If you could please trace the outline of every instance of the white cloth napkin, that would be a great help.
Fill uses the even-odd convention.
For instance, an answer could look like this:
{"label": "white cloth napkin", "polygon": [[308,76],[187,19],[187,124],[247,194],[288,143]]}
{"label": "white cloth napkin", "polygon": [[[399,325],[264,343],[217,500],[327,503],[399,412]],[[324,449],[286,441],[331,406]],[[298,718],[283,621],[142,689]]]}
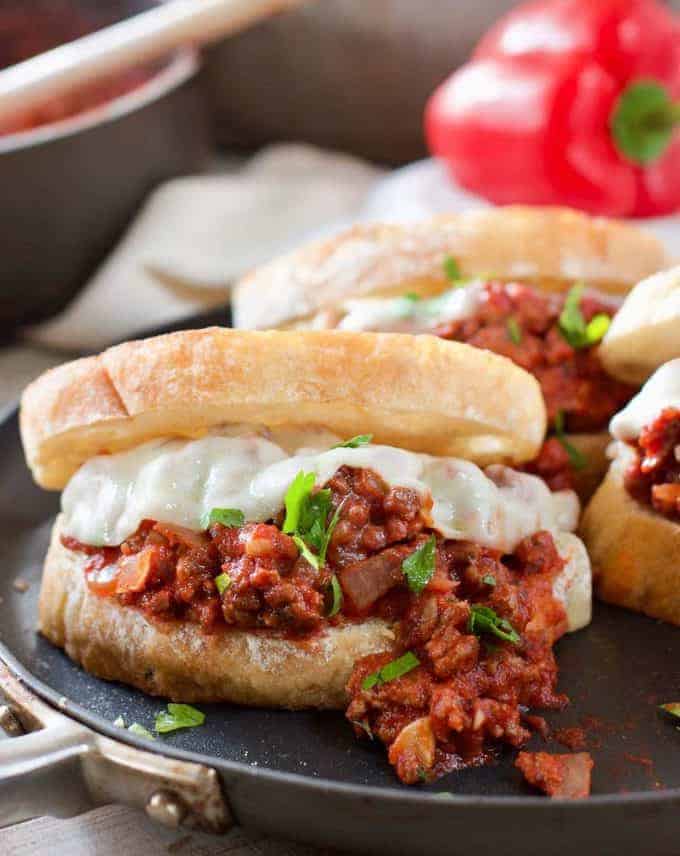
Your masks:
{"label": "white cloth napkin", "polygon": [[[381,169],[346,155],[296,143],[267,147],[238,170],[226,172],[223,164],[210,174],[175,179],[159,187],[146,202],[121,241],[80,294],[57,318],[25,331],[28,340],[62,350],[100,349],[114,342],[225,303],[232,283],[248,270],[301,243],[361,221],[405,221],[422,219],[436,213],[486,207],[488,203],[455,187],[440,164],[429,159],[385,175]],[[639,221],[665,242],[672,257],[680,257],[680,216]]]}
{"label": "white cloth napkin", "polygon": [[25,338],[34,343],[67,350],[100,349],[113,342],[227,302],[230,285],[245,272],[327,228],[353,219],[382,171],[351,156],[298,144],[273,146],[260,152],[238,170],[225,172],[223,165],[211,174],[180,178],[167,182],[152,193],[119,243],[75,300],[58,317],[25,331]]}

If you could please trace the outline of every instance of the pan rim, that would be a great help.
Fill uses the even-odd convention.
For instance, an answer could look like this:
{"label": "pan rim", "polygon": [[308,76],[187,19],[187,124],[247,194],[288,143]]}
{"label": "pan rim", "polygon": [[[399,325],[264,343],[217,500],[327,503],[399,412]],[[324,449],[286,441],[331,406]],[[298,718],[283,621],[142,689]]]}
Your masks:
{"label": "pan rim", "polygon": [[[461,795],[447,791],[427,792],[405,787],[389,787],[338,782],[331,779],[251,765],[145,740],[108,722],[75,701],[62,695],[34,675],[12,652],[4,641],[0,638],[0,659],[14,675],[30,690],[62,714],[109,738],[147,752],[216,769],[238,777],[246,777],[256,781],[268,781],[291,785],[301,790],[324,790],[339,797],[343,795],[367,799],[387,800],[414,808],[420,807],[429,809],[433,806],[508,809],[538,809],[544,812],[573,812],[601,807],[680,804],[680,787],[648,791],[633,791],[622,793],[596,794],[582,800],[552,799],[537,795]],[[19,403],[15,402],[0,409],[0,427],[19,416]],[[225,785],[226,798],[230,789]]]}

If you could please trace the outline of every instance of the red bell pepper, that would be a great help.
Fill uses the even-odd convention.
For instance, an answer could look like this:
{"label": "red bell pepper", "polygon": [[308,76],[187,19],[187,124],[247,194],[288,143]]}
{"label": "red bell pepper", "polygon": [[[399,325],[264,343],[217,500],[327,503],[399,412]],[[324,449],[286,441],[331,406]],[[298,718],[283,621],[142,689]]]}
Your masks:
{"label": "red bell pepper", "polygon": [[434,92],[426,107],[425,130],[431,152],[445,160],[456,180],[463,186],[497,203],[563,204],[611,216],[650,216],[680,209],[680,19],[656,0],[536,0],[516,7],[482,38],[470,62],[459,69]]}

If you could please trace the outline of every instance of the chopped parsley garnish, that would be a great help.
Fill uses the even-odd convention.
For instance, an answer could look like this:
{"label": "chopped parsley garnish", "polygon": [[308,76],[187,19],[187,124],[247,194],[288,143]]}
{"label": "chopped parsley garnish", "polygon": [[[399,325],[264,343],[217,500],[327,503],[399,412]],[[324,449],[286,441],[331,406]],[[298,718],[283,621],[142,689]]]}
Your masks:
{"label": "chopped parsley garnish", "polygon": [[294,534],[292,538],[300,553],[309,564],[317,570],[321,568],[320,558],[311,551],[301,536]]}
{"label": "chopped parsley garnish", "polygon": [[295,533],[299,527],[303,505],[311,493],[315,482],[315,473],[305,473],[301,470],[297,474],[289,486],[285,496],[285,504],[286,514],[283,526],[283,531],[288,534]]}
{"label": "chopped parsley garnish", "polygon": [[205,722],[205,714],[190,705],[174,703],[168,703],[166,711],[162,711],[157,714],[155,724],[155,730],[159,733],[168,733],[179,729],[200,726]]}
{"label": "chopped parsley garnish", "polygon": [[226,573],[222,573],[215,577],[214,581],[218,591],[221,596],[232,584],[232,580],[230,576]]}
{"label": "chopped parsley garnish", "polygon": [[369,723],[365,720],[351,720],[352,724],[356,727],[362,729],[366,733],[370,740],[374,740],[374,736],[370,727]]}
{"label": "chopped parsley garnish", "polygon": [[584,284],[580,283],[573,286],[568,293],[558,323],[561,334],[571,347],[578,349],[587,348],[599,343],[606,333],[611,323],[611,317],[604,313],[597,314],[590,321],[586,322],[580,308],[580,303],[584,288]]}
{"label": "chopped parsley garnish", "polygon": [[332,449],[341,448],[352,448],[354,449],[371,443],[373,438],[373,434],[365,434],[361,435],[357,435],[332,447]]}
{"label": "chopped parsley garnish", "polygon": [[413,302],[421,301],[422,296],[414,292],[408,292],[403,295],[403,299]]}
{"label": "chopped parsley garnish", "polygon": [[510,339],[516,346],[522,343],[522,331],[517,321],[513,316],[507,319],[507,331]]}
{"label": "chopped parsley garnish", "polygon": [[331,577],[330,590],[330,605],[327,617],[333,617],[339,613],[342,608],[344,600],[343,592],[336,574]]}
{"label": "chopped parsley garnish", "polygon": [[576,470],[582,470],[588,465],[588,459],[584,454],[567,439],[565,432],[565,418],[562,410],[556,412],[554,423],[555,434],[558,440],[568,454],[572,467]]}
{"label": "chopped parsley garnish", "polygon": [[244,513],[240,509],[222,508],[215,507],[204,516],[201,523],[203,529],[207,529],[212,525],[218,523],[228,527],[239,527],[243,525],[245,521]]}
{"label": "chopped parsley garnish", "polygon": [[145,727],[140,724],[135,722],[130,725],[127,730],[131,733],[137,736],[152,740],[155,739],[154,735],[149,732]]}
{"label": "chopped parsley garnish", "polygon": [[407,580],[410,589],[419,595],[428,584],[435,570],[436,546],[436,539],[433,534],[428,540],[402,561],[402,570]]}
{"label": "chopped parsley garnish", "polygon": [[443,261],[443,270],[448,279],[452,282],[458,282],[462,279],[460,267],[457,261],[454,257],[447,255]]}
{"label": "chopped parsley garnish", "polygon": [[674,702],[670,703],[661,704],[658,708],[666,714],[679,720],[680,720],[680,702]]}
{"label": "chopped parsley garnish", "polygon": [[492,574],[487,574],[482,578],[482,582],[486,585],[491,587],[495,587],[497,583],[495,576],[491,575]]}
{"label": "chopped parsley garnish", "polygon": [[389,662],[377,671],[367,676],[362,683],[362,689],[367,690],[371,689],[376,686],[384,684],[401,677],[419,666],[420,662],[413,652],[409,651],[397,659]]}
{"label": "chopped parsley garnish", "polygon": [[521,638],[517,632],[507,620],[499,616],[492,608],[478,604],[472,604],[468,625],[469,632],[479,636],[485,633],[491,634],[505,641],[517,644]]}
{"label": "chopped parsley garnish", "polygon": [[339,519],[342,503],[336,509],[329,523],[327,523],[332,506],[330,489],[323,489],[313,492],[315,480],[315,473],[305,473],[300,470],[289,487],[285,497],[286,514],[282,530],[291,536],[304,558],[317,570],[325,563],[328,546]]}

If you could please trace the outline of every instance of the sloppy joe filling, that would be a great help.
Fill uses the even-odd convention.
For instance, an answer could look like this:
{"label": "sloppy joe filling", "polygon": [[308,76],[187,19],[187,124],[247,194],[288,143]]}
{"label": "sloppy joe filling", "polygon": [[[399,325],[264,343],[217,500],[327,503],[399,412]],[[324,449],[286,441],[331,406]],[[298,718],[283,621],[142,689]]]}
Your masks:
{"label": "sloppy joe filling", "polygon": [[[551,646],[569,628],[568,598],[557,580],[564,566],[551,533],[537,524],[556,525],[548,491],[536,478],[501,468],[490,468],[496,482],[476,468],[464,470],[464,492],[486,503],[499,491],[493,516],[479,521],[469,497],[457,504],[458,494],[448,494],[449,507],[436,518],[433,506],[445,503],[436,478],[428,480],[434,491],[425,490],[413,471],[410,485],[388,483],[384,472],[340,462],[370,460],[372,447],[335,449],[340,466],[319,486],[302,471],[289,477],[284,506],[264,521],[250,520],[238,509],[215,508],[203,528],[190,528],[177,523],[145,518],[119,545],[91,545],[74,538],[84,512],[72,494],[65,504],[64,547],[85,554],[85,572],[90,592],[142,612],[151,622],[192,622],[209,634],[240,628],[304,639],[338,624],[377,617],[396,623],[398,637],[396,653],[372,655],[357,662],[348,687],[350,701],[347,714],[359,734],[383,741],[399,778],[407,783],[433,778],[458,767],[485,762],[498,743],[521,746],[529,737],[525,707],[554,708],[566,704],[566,697],[556,694],[557,669]],[[124,518],[135,489],[118,474],[119,496],[95,464],[98,491]],[[512,509],[521,495],[531,509],[532,491],[539,494],[544,516],[523,517]],[[449,525],[455,535],[475,532],[487,545],[444,532]],[[120,453],[118,470],[127,471],[126,453]],[[394,661],[402,661],[402,673],[394,674]],[[371,683],[371,674],[383,671],[384,676]],[[512,526],[503,516],[518,514]],[[455,481],[456,468],[443,471]],[[403,662],[416,663],[403,672]]]}
{"label": "sloppy joe filling", "polygon": [[650,506],[657,512],[673,520],[680,521],[680,358],[663,364],[647,382],[635,398],[612,420],[610,428],[614,437],[627,444],[633,451],[633,457],[624,474],[624,485],[630,495],[640,503]]}
{"label": "sloppy joe filling", "polygon": [[[398,298],[369,298],[346,301],[344,315],[336,320],[337,326],[344,329],[396,331],[416,333],[429,332],[440,337],[465,343],[503,355],[534,375],[541,386],[551,426],[560,420],[565,431],[579,433],[605,431],[610,418],[635,394],[635,388],[607,375],[600,362],[595,349],[598,341],[571,343],[560,322],[566,295],[546,293],[528,285],[490,280],[466,282],[434,299],[420,300],[414,295]],[[573,487],[576,463],[558,439],[549,440],[528,470],[542,476],[554,490]],[[616,300],[592,291],[585,291],[579,301],[579,310],[586,325],[599,315],[613,316],[619,306]]]}
{"label": "sloppy joe filling", "polygon": [[633,445],[635,456],[625,472],[624,483],[630,495],[639,502],[649,505],[657,512],[673,520],[680,521],[680,408],[667,408],[662,411],[658,418],[643,428],[637,440]]}

